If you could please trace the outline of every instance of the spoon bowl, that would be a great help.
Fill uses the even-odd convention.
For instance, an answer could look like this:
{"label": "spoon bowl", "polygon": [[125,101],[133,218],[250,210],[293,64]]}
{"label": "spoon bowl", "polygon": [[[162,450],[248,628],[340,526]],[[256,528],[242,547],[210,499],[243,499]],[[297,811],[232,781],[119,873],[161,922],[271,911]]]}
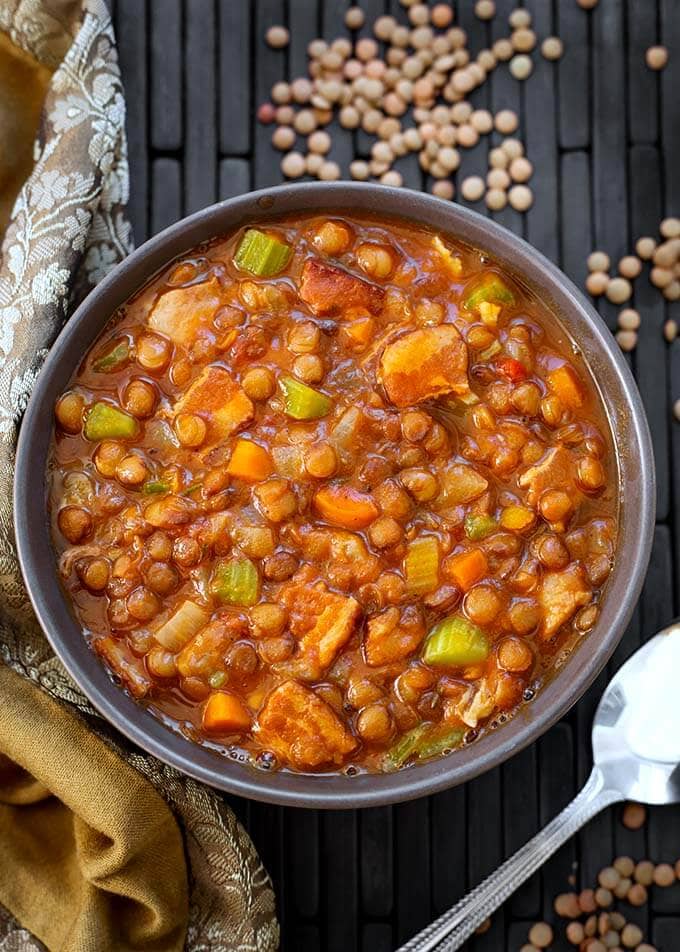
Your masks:
{"label": "spoon bowl", "polygon": [[591,818],[607,806],[628,799],[649,804],[668,804],[680,802],[680,706],[677,699],[677,685],[680,672],[680,624],[679,620],[654,636],[632,655],[609,682],[596,711],[592,732],[594,766],[584,787],[571,803],[541,831],[459,902],[400,948],[397,952],[455,952],[494,911],[571,836]]}
{"label": "spoon bowl", "polygon": [[601,770],[607,786],[619,791],[623,798],[653,804],[680,803],[680,708],[677,695],[678,677],[680,673],[680,623],[674,623],[651,639],[628,660],[610,681],[596,711],[592,734],[594,764]]}

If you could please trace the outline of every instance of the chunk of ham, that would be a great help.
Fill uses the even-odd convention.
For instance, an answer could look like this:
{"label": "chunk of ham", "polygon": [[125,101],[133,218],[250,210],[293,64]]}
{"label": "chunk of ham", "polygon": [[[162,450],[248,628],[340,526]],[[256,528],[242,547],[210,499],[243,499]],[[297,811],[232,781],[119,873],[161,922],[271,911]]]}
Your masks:
{"label": "chunk of ham", "polygon": [[451,394],[462,395],[470,392],[467,373],[468,357],[466,345],[456,328],[451,324],[415,330],[404,335],[385,347],[380,362],[380,377],[390,401],[398,407],[411,406],[433,398]]}
{"label": "chunk of ham", "polygon": [[294,667],[303,677],[317,678],[330,667],[340,650],[347,642],[352,634],[361,611],[359,603],[352,597],[331,592],[322,581],[313,586],[294,580],[281,590],[279,598],[282,605],[288,610],[290,621],[290,630],[299,640],[299,655],[294,661]]}
{"label": "chunk of ham", "polygon": [[384,289],[360,278],[338,267],[321,261],[315,258],[308,258],[304,264],[300,288],[300,297],[317,316],[330,316],[340,314],[344,311],[355,308],[361,308],[375,315],[379,314],[382,309],[385,296]]}
{"label": "chunk of ham", "polygon": [[404,659],[418,649],[425,634],[425,626],[421,614],[415,606],[407,606],[402,609],[392,606],[369,619],[364,640],[364,653],[368,665],[374,667],[395,663]]}
{"label": "chunk of ham", "polygon": [[549,449],[539,461],[521,474],[518,479],[519,487],[526,490],[526,499],[528,504],[533,507],[537,506],[541,495],[546,489],[557,489],[572,493],[576,493],[574,481],[575,469],[575,461],[571,452],[565,446],[557,446]]}
{"label": "chunk of ham", "polygon": [[541,636],[545,640],[552,638],[565,623],[569,621],[579,608],[589,603],[592,597],[592,592],[586,581],[580,565],[571,565],[566,570],[546,573],[543,578],[539,593],[539,600],[544,620]]}
{"label": "chunk of ham", "polygon": [[173,415],[183,412],[195,413],[203,418],[208,426],[205,446],[213,445],[226,439],[243,426],[252,420],[254,413],[253,403],[227,370],[217,365],[213,365],[205,368],[183,396],[174,404]]}
{"label": "chunk of ham", "polygon": [[257,719],[254,732],[262,746],[273,751],[281,761],[299,770],[311,769],[328,764],[341,764],[348,753],[355,749],[356,741],[329,705],[324,702],[314,691],[290,679],[277,687],[266,699]]}
{"label": "chunk of ham", "polygon": [[152,329],[170,338],[176,343],[189,348],[204,331],[212,329],[214,315],[223,303],[221,286],[217,278],[213,276],[207,281],[189,286],[172,289],[161,294],[151,312],[147,323]]}

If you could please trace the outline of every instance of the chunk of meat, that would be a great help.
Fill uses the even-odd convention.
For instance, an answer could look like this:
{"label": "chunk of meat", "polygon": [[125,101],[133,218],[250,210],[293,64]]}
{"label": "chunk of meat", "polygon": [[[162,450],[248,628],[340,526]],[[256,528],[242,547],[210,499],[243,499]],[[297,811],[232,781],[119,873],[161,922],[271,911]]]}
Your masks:
{"label": "chunk of meat", "polygon": [[304,264],[300,289],[300,297],[318,317],[336,315],[353,308],[362,308],[375,315],[381,312],[385,296],[384,289],[360,278],[338,267],[321,261],[315,258],[308,258]]}
{"label": "chunk of meat", "polygon": [[143,661],[132,654],[126,642],[108,636],[97,639],[93,642],[94,651],[101,656],[112,669],[132,696],[138,699],[143,697],[153,688],[153,683],[145,671]]}
{"label": "chunk of meat", "polygon": [[368,665],[375,667],[397,662],[409,656],[419,647],[425,634],[425,627],[421,613],[415,606],[406,606],[402,610],[394,606],[369,619],[364,640],[364,652]]}
{"label": "chunk of meat", "polygon": [[262,746],[273,751],[281,761],[299,770],[309,769],[332,763],[341,764],[348,753],[355,749],[357,742],[329,705],[316,695],[314,691],[294,681],[290,680],[283,683],[268,696],[258,717],[254,731]]}
{"label": "chunk of meat", "polygon": [[295,579],[281,590],[279,597],[280,602],[288,611],[290,619],[290,630],[299,640],[300,653],[295,663],[296,670],[309,677],[316,678],[332,664],[340,650],[350,638],[361,611],[360,605],[353,597],[340,595],[329,590],[323,581],[311,586],[300,580]]}
{"label": "chunk of meat", "polygon": [[227,370],[217,365],[213,365],[205,368],[183,396],[175,404],[172,411],[175,416],[181,412],[189,412],[201,416],[209,426],[204,446],[213,445],[226,439],[243,426],[252,420],[254,413],[253,403]]}
{"label": "chunk of meat", "polygon": [[565,570],[557,572],[549,572],[543,578],[539,594],[539,600],[543,615],[543,627],[540,636],[545,640],[550,639],[575,613],[577,609],[589,603],[592,597],[592,593],[585,580],[582,569],[577,565],[572,565]]}
{"label": "chunk of meat", "polygon": [[223,303],[221,284],[214,275],[207,281],[187,287],[181,287],[167,291],[159,297],[148,319],[149,326],[154,330],[170,338],[176,343],[189,348],[203,332],[212,329],[214,315]]}
{"label": "chunk of meat", "polygon": [[539,461],[521,474],[518,479],[519,487],[526,490],[526,499],[528,504],[533,507],[537,506],[542,493],[547,489],[554,489],[563,490],[572,495],[577,492],[574,482],[575,470],[574,456],[565,446],[557,446],[549,449]]}
{"label": "chunk of meat", "polygon": [[247,621],[241,616],[234,614],[225,614],[224,616],[216,618],[198,632],[184,647],[177,656],[177,669],[182,677],[192,677],[207,681],[211,674],[224,669],[224,656],[227,650],[236,639],[247,633],[248,629]]}
{"label": "chunk of meat", "polygon": [[466,345],[456,328],[451,324],[415,330],[404,335],[384,349],[380,362],[380,377],[390,401],[398,407],[411,406],[432,398],[450,394],[463,395],[470,391],[467,373],[468,357]]}

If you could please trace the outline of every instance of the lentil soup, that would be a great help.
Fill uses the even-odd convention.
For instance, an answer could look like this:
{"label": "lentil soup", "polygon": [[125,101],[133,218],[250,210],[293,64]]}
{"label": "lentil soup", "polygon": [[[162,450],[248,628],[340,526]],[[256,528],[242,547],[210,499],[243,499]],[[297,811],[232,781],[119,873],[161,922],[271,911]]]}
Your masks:
{"label": "lentil soup", "polygon": [[116,313],[56,404],[56,428],[50,463],[52,528],[61,577],[87,639],[126,691],[183,734],[224,754],[247,758],[257,765],[307,771],[388,771],[465,746],[528,702],[569,649],[593,627],[615,553],[618,476],[605,415],[587,368],[547,307],[482,252],[408,223],[384,219],[299,216],[215,240],[169,266]]}

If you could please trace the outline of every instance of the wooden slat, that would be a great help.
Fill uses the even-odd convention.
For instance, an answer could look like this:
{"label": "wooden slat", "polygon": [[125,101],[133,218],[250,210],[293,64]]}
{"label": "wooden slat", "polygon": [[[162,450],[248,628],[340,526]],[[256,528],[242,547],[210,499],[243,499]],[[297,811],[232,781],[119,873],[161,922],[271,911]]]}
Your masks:
{"label": "wooden slat", "polygon": [[392,807],[362,810],[359,815],[359,847],[361,906],[364,915],[371,918],[387,917],[391,915],[394,903],[393,888],[393,874],[394,858],[393,853],[394,831]]}
{"label": "wooden slat", "polygon": [[219,199],[223,200],[250,191],[250,165],[246,159],[234,158],[222,159],[219,166]]}
{"label": "wooden slat", "polygon": [[660,83],[659,76],[647,67],[645,60],[645,51],[657,42],[656,18],[653,14],[649,0],[627,0],[627,36],[628,40],[627,61],[628,80],[627,89],[629,99],[628,118],[629,137],[633,143],[654,143],[658,134],[658,92]]}
{"label": "wooden slat", "polygon": [[324,939],[324,952],[342,952],[357,947],[359,927],[358,908],[357,812],[349,810],[323,813],[321,826],[323,833],[320,873],[325,889],[325,902],[322,914],[322,921],[325,932]]}
{"label": "wooden slat", "polygon": [[[606,251],[614,263],[628,251],[628,229],[626,155],[626,123],[625,112],[621,107],[621,91],[624,87],[625,70],[621,51],[624,45],[624,15],[623,0],[609,0],[608,4],[601,4],[592,12],[593,24],[593,195],[595,238],[596,246]],[[598,308],[610,327],[615,330],[618,307],[601,298]],[[590,249],[583,249],[586,256]]]}
{"label": "wooden slat", "polygon": [[583,290],[587,274],[586,257],[584,250],[590,248],[592,228],[589,201],[575,201],[574,196],[580,194],[586,196],[590,194],[590,171],[588,155],[584,152],[572,152],[561,156],[560,196],[561,242],[561,267],[577,286]]}
{"label": "wooden slat", "polygon": [[181,0],[150,0],[149,21],[151,41],[150,84],[150,140],[153,149],[168,151],[181,149],[183,138],[182,58],[182,11]]}
{"label": "wooden slat", "polygon": [[214,202],[217,197],[217,133],[216,108],[215,8],[212,0],[190,0],[185,6],[186,34],[186,57],[191,66],[185,73],[185,90],[187,114],[190,118],[188,132],[185,142],[185,200],[186,212],[190,213]]}
{"label": "wooden slat", "polygon": [[[253,5],[255,11],[254,47],[254,106],[255,110],[263,102],[269,100],[271,88],[275,83],[285,78],[285,54],[280,51],[271,51],[266,44],[264,37],[268,27],[284,23],[284,7],[283,0],[258,0]],[[283,179],[279,168],[280,154],[272,149],[270,142],[272,127],[256,123],[254,136],[253,179],[253,188],[260,188],[277,184]]]}
{"label": "wooden slat", "polygon": [[289,920],[304,918],[311,919],[319,914],[320,898],[319,815],[316,811],[300,810],[292,810],[285,813],[285,828],[286,850],[283,859],[286,882],[287,910]]}
{"label": "wooden slat", "polygon": [[[509,71],[509,64],[505,62],[498,65],[489,78],[490,94],[490,109],[494,114],[503,109],[512,109],[519,117],[521,114],[521,83],[514,79]],[[496,16],[491,23],[491,40],[509,36],[508,16],[517,5],[513,0],[496,0]],[[492,214],[494,219],[517,234],[522,235],[524,227],[523,216],[508,205],[503,211]],[[495,146],[500,144],[504,137],[493,131],[490,145]],[[522,137],[521,126],[515,136]]]}
{"label": "wooden slat", "polygon": [[[467,863],[470,888],[474,887],[489,875],[503,861],[503,822],[501,770],[497,768],[470,782],[468,786],[468,812]],[[476,939],[476,948],[482,952],[496,952],[501,945],[505,935],[505,920],[506,910],[504,906],[493,916],[491,928]]]}
{"label": "wooden slat", "polygon": [[[574,771],[574,745],[572,728],[563,722],[558,724],[539,741],[540,815],[540,827],[544,826],[573,799],[577,792]],[[569,889],[569,878],[573,873],[576,857],[576,842],[572,839],[547,861],[541,873],[543,889],[543,915],[549,922],[553,917],[553,900],[556,895]]]}
{"label": "wooden slat", "polygon": [[126,111],[130,176],[130,199],[127,210],[132,224],[136,244],[141,244],[148,235],[148,189],[149,167],[147,117],[147,99],[148,93],[146,64],[147,54],[147,18],[146,3],[139,0],[118,0],[116,7],[116,31],[119,59],[126,92]]}
{"label": "wooden slat", "polygon": [[361,945],[360,943],[361,952],[391,952],[394,948],[393,929],[390,923],[368,923],[362,928]]}
{"label": "wooden slat", "polygon": [[432,859],[432,892],[433,914],[440,915],[457,902],[465,893],[468,887],[467,872],[467,800],[465,787],[459,787],[439,794],[431,798]]}
{"label": "wooden slat", "polygon": [[560,146],[564,149],[584,149],[590,145],[590,111],[591,69],[589,40],[591,15],[582,9],[572,0],[556,0],[556,34],[562,38],[565,47],[564,54],[558,64],[559,115],[558,120]]}
{"label": "wooden slat", "polygon": [[425,926],[431,920],[430,841],[429,803],[426,798],[394,806],[395,890],[395,904],[396,940],[401,944]]}
{"label": "wooden slat", "polygon": [[251,81],[251,0],[219,0],[218,12],[219,104],[219,145],[221,153],[232,156],[248,154],[251,148],[251,128],[253,107]]}
{"label": "wooden slat", "polygon": [[[558,179],[556,65],[538,54],[534,59],[534,70],[532,76],[523,84],[524,102],[524,125],[526,152],[534,166],[541,174],[534,174],[529,184],[534,194],[534,202],[526,217],[526,238],[537,248],[557,264],[559,256],[559,232],[555,225],[558,220]],[[539,37],[553,34],[554,28],[551,5],[540,0],[532,0],[526,5],[532,14],[532,27]]]}
{"label": "wooden slat", "polygon": [[[531,746],[510,759],[502,768],[503,785],[504,851],[506,856],[511,855],[528,841],[539,829],[539,812],[537,763],[538,757],[536,744]],[[539,913],[540,901],[540,881],[538,876],[533,876],[509,900],[509,905],[512,915],[521,918],[537,917]]]}
{"label": "wooden slat", "polygon": [[[664,299],[648,279],[649,268],[645,267],[645,272],[635,283],[634,303],[642,316],[642,320],[635,357],[637,381],[643,398],[652,435],[657,479],[657,519],[666,520],[670,507],[669,442],[669,418],[666,400],[668,381],[667,347],[662,334],[665,317]],[[660,164],[657,150],[650,146],[635,146],[630,149],[630,185],[631,229],[634,237],[658,233],[658,224],[662,216],[662,199],[660,185]]]}
{"label": "wooden slat", "polygon": [[166,158],[157,158],[152,165],[151,202],[151,222],[150,226],[151,234],[155,234],[182,217],[182,201],[181,166],[178,160]]}

